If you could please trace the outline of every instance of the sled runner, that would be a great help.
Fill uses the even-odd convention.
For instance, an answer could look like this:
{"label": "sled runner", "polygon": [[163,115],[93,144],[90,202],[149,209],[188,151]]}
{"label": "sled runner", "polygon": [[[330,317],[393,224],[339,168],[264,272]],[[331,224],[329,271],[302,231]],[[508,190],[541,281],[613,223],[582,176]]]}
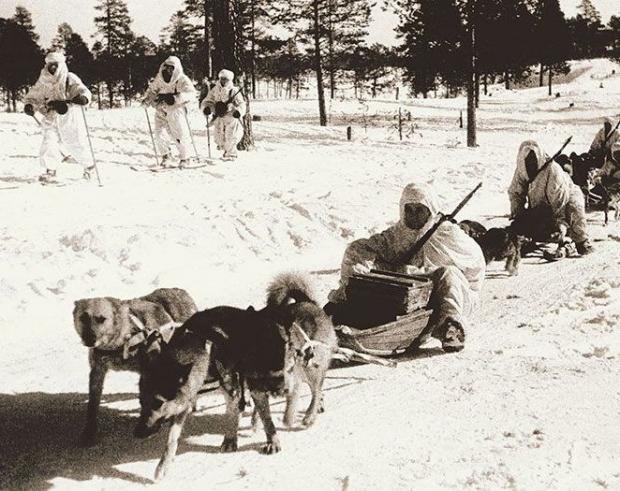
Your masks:
{"label": "sled runner", "polygon": [[337,326],[337,333],[340,346],[371,355],[380,356],[388,356],[402,353],[418,340],[427,324],[431,311],[427,307],[432,289],[432,281],[427,277],[374,270],[367,274],[354,274],[349,280],[347,287],[347,303],[340,307],[334,319]]}

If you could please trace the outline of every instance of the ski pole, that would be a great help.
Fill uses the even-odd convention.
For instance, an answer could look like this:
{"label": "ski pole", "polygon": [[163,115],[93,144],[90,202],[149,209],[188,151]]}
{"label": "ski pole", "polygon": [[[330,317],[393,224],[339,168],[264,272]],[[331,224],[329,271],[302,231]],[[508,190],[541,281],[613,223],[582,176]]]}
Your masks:
{"label": "ski pole", "polygon": [[193,148],[194,148],[196,159],[198,161],[200,160],[196,145],[195,144],[194,138],[187,114],[187,108],[184,108],[184,115],[188,129],[190,136]]}
{"label": "ski pole", "polygon": [[147,108],[143,107],[145,112],[149,130],[155,155],[156,160],[156,164],[159,168],[160,164],[159,157],[156,144],[155,142],[151,124],[150,119]]}
{"label": "ski pole", "polygon": [[92,158],[93,164],[99,185],[99,186],[103,186],[100,176],[95,156],[91,138],[89,129],[85,113],[85,110],[83,106],[80,106],[81,112],[82,110],[83,119],[86,131]]}
{"label": "ski pole", "polygon": [[208,150],[208,156],[210,160],[212,158],[211,153],[211,145],[210,132],[209,119],[207,115],[206,131],[207,130]]}
{"label": "ski pole", "polygon": [[[62,148],[59,147],[59,151],[64,160],[65,159],[70,156],[64,152],[63,152]],[[35,120],[39,127],[42,127],[42,125],[38,118],[37,119],[36,114],[33,114],[32,117]]]}

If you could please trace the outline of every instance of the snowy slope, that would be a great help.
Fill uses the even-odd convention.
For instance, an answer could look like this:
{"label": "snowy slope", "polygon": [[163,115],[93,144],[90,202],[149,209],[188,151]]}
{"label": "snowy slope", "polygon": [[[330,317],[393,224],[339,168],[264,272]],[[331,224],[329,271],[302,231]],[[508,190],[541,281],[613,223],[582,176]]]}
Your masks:
{"label": "snowy slope", "polygon": [[[262,305],[265,285],[275,273],[291,268],[312,271],[322,301],[338,280],[335,273],[347,242],[380,230],[396,218],[400,189],[412,179],[433,184],[449,210],[481,179],[485,185],[461,215],[489,223],[504,223],[508,207],[506,192],[520,141],[534,136],[552,153],[572,134],[571,150],[585,151],[604,116],[616,116],[620,109],[620,67],[604,60],[592,60],[572,83],[556,86],[562,97],[546,97],[546,87],[509,92],[497,87],[481,101],[479,148],[466,149],[464,131],[458,128],[459,111],[466,107],[463,98],[401,101],[403,109],[411,111],[413,132],[401,143],[394,127],[397,101],[335,101],[330,104],[331,127],[316,126],[316,101],[256,102],[252,108],[264,121],[254,123],[258,148],[235,163],[219,163],[199,170],[154,174],[129,170],[130,165],[150,165],[153,159],[143,111],[138,108],[87,112],[105,187],[80,183],[62,188],[44,188],[30,181],[40,172],[36,158],[40,139],[33,121],[23,115],[0,115],[0,205],[5,214],[0,226],[0,332],[4,333],[0,368],[0,488],[123,489],[148,485],[164,443],[163,434],[142,443],[130,436],[138,409],[135,374],[111,374],[107,380],[101,417],[103,440],[97,449],[81,450],[74,445],[82,423],[87,390],[87,354],[73,331],[71,313],[74,299],[102,295],[125,297],[143,294],[161,285],[187,288],[202,308],[223,303],[241,306]],[[283,453],[268,458],[258,454],[257,445],[265,436],[245,434],[239,454],[218,454],[223,407],[220,396],[204,397],[201,412],[191,420],[168,481],[155,487],[196,489],[215,484],[224,489],[498,489],[620,489],[620,389],[619,385],[620,313],[619,224],[603,228],[601,214],[590,215],[596,255],[547,265],[534,258],[524,260],[519,278],[504,278],[501,263],[491,265],[481,307],[464,353],[447,356],[431,346],[413,359],[402,359],[396,370],[362,366],[332,370],[326,384],[327,411],[309,431],[282,431]],[[206,153],[206,130],[198,112],[190,117],[200,151]],[[80,168],[66,165],[60,172],[79,177]],[[354,142],[345,141],[345,126],[353,125]],[[276,402],[273,409],[279,419],[283,404]]]}

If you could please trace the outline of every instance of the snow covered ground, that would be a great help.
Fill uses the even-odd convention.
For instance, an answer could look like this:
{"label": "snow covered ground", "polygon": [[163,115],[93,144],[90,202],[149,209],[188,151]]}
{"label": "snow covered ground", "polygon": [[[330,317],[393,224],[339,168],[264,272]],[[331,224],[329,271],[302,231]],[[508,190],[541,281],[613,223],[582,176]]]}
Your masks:
{"label": "snow covered ground", "polygon": [[[537,138],[551,154],[572,134],[570,150],[585,151],[604,116],[617,116],[620,100],[620,67],[602,59],[579,63],[582,73],[568,84],[555,87],[561,97],[547,97],[545,87],[511,92],[494,85],[479,108],[479,148],[465,148],[465,132],[458,127],[459,110],[465,110],[465,99],[400,101],[413,116],[401,143],[395,128],[397,101],[332,101],[330,128],[316,126],[316,101],[266,101],[254,103],[257,151],[241,155],[239,161],[186,171],[154,174],[129,170],[130,165],[145,166],[154,162],[142,108],[87,112],[104,186],[79,183],[58,189],[37,185],[39,135],[35,123],[23,114],[0,114],[0,206],[4,213],[0,228],[0,334],[0,489],[128,489],[149,485],[165,440],[163,434],[144,442],[130,437],[137,414],[137,376],[123,372],[108,375],[100,420],[103,439],[97,448],[82,450],[75,443],[82,426],[87,394],[87,353],[73,330],[71,313],[74,299],[104,295],[124,298],[144,294],[161,285],[187,288],[201,308],[222,304],[262,306],[265,286],[275,273],[292,268],[311,272],[321,301],[338,280],[335,272],[347,242],[380,230],[396,218],[400,189],[411,180],[432,183],[449,210],[480,180],[485,184],[461,216],[493,224],[505,223],[508,206],[506,193],[520,141]],[[290,489],[620,489],[620,258],[620,224],[602,227],[602,213],[589,215],[596,254],[547,265],[532,257],[523,261],[519,277],[506,278],[499,263],[492,264],[465,352],[447,356],[432,345],[413,358],[402,358],[396,370],[364,365],[331,370],[326,383],[326,411],[308,431],[281,431],[282,453],[266,457],[256,451],[265,434],[251,435],[244,418],[240,452],[221,455],[223,400],[218,394],[201,399],[201,411],[190,420],[168,480],[153,488]],[[190,117],[200,151],[206,154],[206,131],[198,111]],[[60,169],[65,176],[80,176],[77,165]],[[283,404],[276,400],[273,405],[279,428]],[[346,142],[345,127],[353,126],[354,142]]]}

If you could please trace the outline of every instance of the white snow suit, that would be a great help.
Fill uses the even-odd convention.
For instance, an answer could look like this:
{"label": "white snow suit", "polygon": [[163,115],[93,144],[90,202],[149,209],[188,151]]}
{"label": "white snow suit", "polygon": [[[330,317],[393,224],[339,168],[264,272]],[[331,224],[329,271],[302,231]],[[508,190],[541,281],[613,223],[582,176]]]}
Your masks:
{"label": "white snow suit", "polygon": [[[211,110],[211,114],[215,115],[215,107],[217,102],[227,103],[226,115],[220,116],[214,116],[209,124],[214,128],[214,139],[219,150],[223,150],[225,157],[237,157],[237,145],[242,139],[244,132],[243,124],[241,120],[244,116],[246,112],[246,103],[238,88],[232,82],[232,72],[226,71],[231,80],[224,86],[218,81],[203,100],[200,106],[203,111],[207,106]],[[233,117],[234,110],[239,112],[239,117]]]}
{"label": "white snow suit", "polygon": [[[599,155],[602,157],[607,155],[613,144],[620,140],[620,131],[616,130],[608,137],[605,148],[602,148],[605,142],[606,134],[605,126],[597,132],[591,146],[589,152],[594,155]],[[613,119],[606,117],[604,120],[604,125],[607,123],[612,130],[616,123]]]}
{"label": "white snow suit", "polygon": [[62,115],[47,107],[48,102],[57,100],[64,101],[70,101],[77,96],[85,96],[90,104],[91,93],[76,74],[70,73],[64,60],[64,56],[58,53],[52,53],[46,57],[46,63],[57,62],[59,66],[53,75],[48,71],[47,66],[43,68],[37,81],[30,89],[24,99],[24,104],[31,104],[35,110],[44,115],[41,124],[43,139],[39,154],[41,165],[48,170],[56,170],[63,158],[61,150],[66,154],[65,160],[71,157],[86,168],[93,164],[89,159],[86,129],[84,125],[80,107],[69,102],[67,114]]}
{"label": "white snow suit", "polygon": [[[408,254],[419,238],[437,221],[439,212],[438,201],[433,190],[409,183],[404,189],[400,201],[400,221],[384,231],[368,238],[355,240],[346,248],[341,266],[341,276],[339,288],[329,293],[329,300],[334,303],[343,303],[346,299],[346,287],[349,278],[359,264],[399,272],[407,272],[410,266],[422,268],[424,272],[430,274],[433,282],[433,292],[431,298],[433,313],[429,322],[429,332],[439,326],[449,317],[457,321],[466,329],[466,318],[472,314],[477,304],[485,273],[486,265],[481,249],[475,241],[462,231],[458,225],[448,222],[443,223],[425,244],[416,257],[406,263]],[[407,227],[404,221],[404,208],[406,203],[420,203],[426,205],[431,212],[431,217],[421,230],[414,230]]]}
{"label": "white snow suit", "polygon": [[[526,200],[530,209],[538,210],[549,209],[552,213],[555,226],[559,230],[561,225],[567,228],[568,234],[576,244],[585,241],[588,237],[585,210],[585,203],[584,196],[580,188],[572,182],[571,177],[563,170],[559,164],[553,161],[540,170],[548,158],[539,145],[535,141],[529,140],[522,143],[519,149],[514,176],[508,190],[511,208],[511,218],[515,218],[525,210]],[[525,158],[531,150],[536,154],[539,171],[531,183],[525,166]],[[557,230],[551,230],[550,235]]]}
{"label": "white snow suit", "polygon": [[[171,146],[171,139],[176,144],[181,161],[190,157],[191,137],[186,119],[187,111],[186,105],[194,99],[196,91],[194,86],[189,77],[185,75],[179,58],[175,56],[170,56],[161,64],[158,74],[150,84],[146,92],[143,103],[156,108],[154,135],[156,146],[161,157],[170,156]],[[169,82],[164,81],[162,71],[165,65],[174,65],[174,71]],[[158,102],[157,95],[174,94],[174,105],[169,105],[164,102]]]}
{"label": "white snow suit", "polygon": [[610,151],[606,153],[604,164],[600,171],[599,176],[607,176],[619,181],[620,181],[620,138],[616,142],[611,145]]}

